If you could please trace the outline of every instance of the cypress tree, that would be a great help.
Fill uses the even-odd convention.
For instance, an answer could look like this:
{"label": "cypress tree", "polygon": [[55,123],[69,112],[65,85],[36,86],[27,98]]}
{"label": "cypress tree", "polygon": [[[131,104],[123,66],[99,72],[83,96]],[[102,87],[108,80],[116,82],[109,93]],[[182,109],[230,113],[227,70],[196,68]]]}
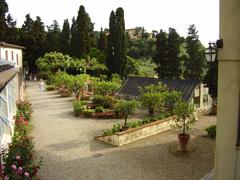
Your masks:
{"label": "cypress tree", "polygon": [[126,44],[125,29],[124,12],[122,8],[118,8],[116,11],[116,14],[112,11],[110,15],[109,28],[108,45],[107,43],[108,49],[107,65],[110,71],[110,73],[118,73],[122,78],[126,75],[125,72],[127,63],[126,52]]}
{"label": "cypress tree", "polygon": [[180,48],[181,43],[180,41],[180,37],[179,35],[174,28],[169,28],[168,38],[167,49],[167,56],[169,68],[169,73],[168,71],[167,77],[172,79],[173,78],[179,78],[181,74],[180,66],[180,58],[179,60]]}
{"label": "cypress tree", "polygon": [[88,53],[90,50],[93,43],[93,32],[94,26],[91,22],[91,20],[89,16],[86,12],[84,6],[81,5],[79,9],[78,14],[76,21],[73,18],[73,22],[71,30],[72,34],[71,42],[72,54],[72,55],[76,57],[80,57]]}
{"label": "cypress tree", "polygon": [[71,32],[70,45],[71,49],[70,52],[72,56],[75,56],[77,53],[78,49],[78,45],[77,32],[77,24],[74,16],[72,19]]}
{"label": "cypress tree", "polygon": [[110,72],[111,73],[115,73],[116,71],[115,67],[116,67],[114,63],[115,61],[115,57],[114,55],[116,46],[115,48],[115,45],[114,40],[116,33],[115,34],[116,29],[116,25],[115,20],[116,19],[114,11],[111,11],[110,17],[109,20],[109,33],[107,41],[107,49],[108,55],[106,61],[107,66]]}
{"label": "cypress tree", "polygon": [[117,35],[118,42],[118,46],[116,50],[117,50],[116,57],[117,66],[119,67],[119,73],[121,77],[124,77],[126,75],[125,72],[127,63],[126,52],[126,43],[125,28],[124,11],[121,7],[116,10],[117,24],[118,37]]}
{"label": "cypress tree", "polygon": [[8,11],[8,5],[5,0],[0,0],[0,41],[4,41],[8,40],[6,38],[6,34],[8,30],[8,27],[6,21],[6,14]]}
{"label": "cypress tree", "polygon": [[155,51],[153,55],[153,60],[157,67],[155,70],[157,72],[158,76],[158,78],[167,78],[170,70],[167,58],[167,53],[166,53],[168,48],[167,45],[167,41],[168,41],[167,37],[167,33],[162,30],[160,30],[160,31],[156,36],[156,47]]}
{"label": "cypress tree", "polygon": [[198,35],[198,31],[196,29],[195,25],[190,25],[188,31],[188,35],[186,39],[186,46],[188,57],[185,61],[185,78],[191,79],[195,79],[202,80],[204,77],[206,63],[205,54],[205,50],[199,39]]}
{"label": "cypress tree", "polygon": [[107,51],[107,37],[105,33],[103,31],[101,27],[101,30],[98,41],[97,45],[98,49],[99,49],[104,52],[106,53]]}
{"label": "cypress tree", "polygon": [[65,54],[70,54],[70,26],[68,20],[69,19],[65,19],[63,24],[63,28],[60,34],[59,41],[59,46],[60,52],[64,53]]}
{"label": "cypress tree", "polygon": [[54,52],[54,51],[58,52],[59,50],[59,42],[60,34],[61,32],[57,21],[55,20],[54,20],[52,25],[48,26],[47,28],[48,30],[46,38],[47,52]]}

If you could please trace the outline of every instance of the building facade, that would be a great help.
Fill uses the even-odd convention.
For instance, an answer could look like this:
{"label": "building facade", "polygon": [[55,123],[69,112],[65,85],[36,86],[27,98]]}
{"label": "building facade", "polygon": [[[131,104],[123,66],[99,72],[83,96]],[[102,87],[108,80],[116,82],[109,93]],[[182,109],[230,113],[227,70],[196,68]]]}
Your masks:
{"label": "building facade", "polygon": [[220,36],[223,40],[223,48],[219,50],[218,57],[219,61],[218,70],[218,100],[217,129],[216,144],[215,167],[215,179],[220,180],[240,180],[240,104],[240,36],[240,0],[220,0]]}
{"label": "building facade", "polygon": [[0,42],[0,149],[7,147],[9,142],[10,144],[14,129],[14,117],[16,114],[16,104],[17,100],[23,99],[24,84],[22,78],[22,51],[23,47],[3,42]]}

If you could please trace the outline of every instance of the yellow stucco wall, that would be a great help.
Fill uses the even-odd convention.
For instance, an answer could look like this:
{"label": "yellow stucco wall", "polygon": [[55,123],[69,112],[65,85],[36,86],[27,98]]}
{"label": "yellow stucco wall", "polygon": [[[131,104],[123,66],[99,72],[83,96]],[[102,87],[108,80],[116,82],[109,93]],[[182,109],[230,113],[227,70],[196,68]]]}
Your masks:
{"label": "yellow stucco wall", "polygon": [[215,167],[215,179],[220,180],[240,180],[240,151],[236,148],[238,125],[239,102],[240,84],[240,16],[240,0],[220,0],[220,38],[222,38],[224,43],[223,48],[219,50],[218,55],[219,63],[218,70],[219,74],[218,81],[218,99],[217,132],[216,146]]}

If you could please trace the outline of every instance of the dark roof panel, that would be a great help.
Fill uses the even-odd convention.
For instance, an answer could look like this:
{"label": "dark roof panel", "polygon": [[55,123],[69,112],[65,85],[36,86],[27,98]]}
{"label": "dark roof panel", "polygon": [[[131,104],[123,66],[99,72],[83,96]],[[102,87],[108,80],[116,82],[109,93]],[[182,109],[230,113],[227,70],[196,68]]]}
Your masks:
{"label": "dark roof panel", "polygon": [[152,84],[156,84],[159,82],[163,82],[161,83],[166,84],[169,89],[169,90],[173,90],[180,91],[182,94],[183,98],[185,101],[189,101],[193,95],[193,93],[195,89],[200,83],[200,81],[196,80],[190,80],[170,79],[161,79],[145,77],[135,77],[129,76],[125,81],[122,87],[121,87],[117,93],[118,96],[128,99],[139,99],[140,97],[139,87],[144,87]]}
{"label": "dark roof panel", "polygon": [[21,49],[25,49],[25,47],[17,45],[4,42],[0,42],[0,46],[11,48]]}

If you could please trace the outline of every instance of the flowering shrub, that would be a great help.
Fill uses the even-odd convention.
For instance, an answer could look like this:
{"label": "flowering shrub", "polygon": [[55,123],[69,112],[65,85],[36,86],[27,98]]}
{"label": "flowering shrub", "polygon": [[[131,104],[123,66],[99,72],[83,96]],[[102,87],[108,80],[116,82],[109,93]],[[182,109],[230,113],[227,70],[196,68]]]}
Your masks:
{"label": "flowering shrub", "polygon": [[17,112],[16,117],[17,119],[21,116],[25,117],[23,118],[26,119],[28,121],[32,120],[31,119],[31,116],[32,112],[31,103],[27,101],[23,101],[19,100],[21,101],[17,101]]}
{"label": "flowering shrub", "polygon": [[17,104],[17,111],[18,113],[15,118],[15,129],[13,138],[12,142],[9,146],[7,151],[2,151],[2,159],[4,164],[1,166],[2,172],[2,178],[5,180],[21,180],[36,179],[36,175],[40,168],[43,160],[36,161],[34,158],[34,148],[33,139],[30,135],[31,126],[29,122],[31,118],[32,111],[30,102],[24,101],[19,101]]}

